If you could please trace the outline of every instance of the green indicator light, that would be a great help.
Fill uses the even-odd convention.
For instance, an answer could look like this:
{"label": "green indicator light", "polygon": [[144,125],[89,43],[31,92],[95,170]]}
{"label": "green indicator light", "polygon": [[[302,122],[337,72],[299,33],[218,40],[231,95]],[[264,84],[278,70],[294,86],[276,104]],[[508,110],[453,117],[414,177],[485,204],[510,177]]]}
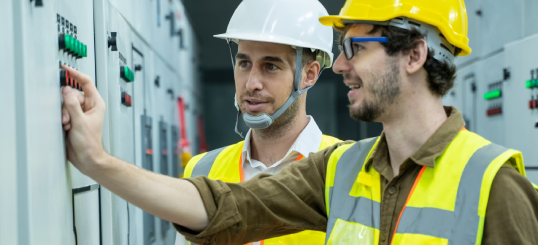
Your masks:
{"label": "green indicator light", "polygon": [[534,80],[530,80],[526,82],[526,88],[530,88],[529,89],[534,87]]}
{"label": "green indicator light", "polygon": [[484,98],[485,100],[489,100],[501,97],[501,90],[493,90],[495,91],[491,91],[484,94]]}
{"label": "green indicator light", "polygon": [[83,53],[82,57],[87,57],[87,46],[85,45],[83,45]]}

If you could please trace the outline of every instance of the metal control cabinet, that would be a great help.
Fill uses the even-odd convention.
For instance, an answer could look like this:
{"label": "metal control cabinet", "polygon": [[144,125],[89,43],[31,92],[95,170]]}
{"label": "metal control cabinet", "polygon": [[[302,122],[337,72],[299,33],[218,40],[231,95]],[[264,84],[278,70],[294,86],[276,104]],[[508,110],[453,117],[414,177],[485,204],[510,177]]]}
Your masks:
{"label": "metal control cabinet", "polygon": [[[171,92],[170,87],[177,79],[168,65],[162,60],[158,56],[154,56],[153,63],[153,74],[155,78],[153,89],[154,106],[153,109],[153,118],[154,132],[153,130],[154,142],[153,146],[155,154],[153,156],[155,172],[165,175],[170,175],[171,164],[170,149],[170,131],[169,127],[171,120],[178,120],[170,118],[170,113]],[[176,232],[168,221],[158,219],[156,232],[158,244],[173,244]]]}
{"label": "metal control cabinet", "polygon": [[479,47],[479,57],[484,57],[502,49],[506,43],[522,38],[524,35],[525,25],[536,25],[532,22],[524,23],[524,16],[523,12],[527,3],[532,1],[520,0],[503,1],[495,0],[472,0],[479,2],[480,6],[479,12],[468,12],[468,14],[478,15],[478,18],[469,19],[472,21],[480,21],[480,29],[477,30],[480,36],[479,43],[475,43],[474,49]]}
{"label": "metal control cabinet", "polygon": [[[133,94],[134,122],[135,148],[135,164],[140,167],[153,172],[153,138],[152,134],[153,128],[152,119],[151,96],[151,88],[152,82],[150,76],[152,64],[152,52],[139,35],[132,35],[131,39],[132,43],[132,62],[134,66],[136,77],[133,86],[134,89]],[[130,219],[131,223],[130,230],[130,237],[131,244],[152,244],[156,242],[154,216],[149,214],[130,204]]]}
{"label": "metal control cabinet", "polygon": [[506,134],[506,146],[515,149],[520,150],[523,154],[529,177],[534,183],[538,183],[538,152],[536,148],[538,145],[538,103],[538,65],[538,34],[516,42],[511,43],[505,46],[505,66],[510,69],[511,78],[506,81],[503,92],[505,98]]}
{"label": "metal control cabinet", "polygon": [[[136,76],[132,55],[132,43],[131,39],[133,34],[128,24],[114,7],[109,2],[105,10],[105,30],[96,30],[99,32],[103,32],[107,33],[106,60],[107,67],[106,74],[106,84],[108,101],[107,108],[108,114],[109,136],[110,145],[109,150],[111,154],[132,164],[135,160],[134,113],[133,103],[134,99],[133,89]],[[131,221],[130,206],[125,200],[113,194],[112,195],[109,203],[106,204],[110,206],[111,221],[103,224],[103,229],[111,234],[111,244],[118,245],[126,245],[131,244],[130,239],[130,229]]]}
{"label": "metal control cabinet", "polygon": [[[11,59],[11,64],[2,64],[3,68],[9,68],[11,72],[2,73],[3,91],[12,91],[11,96],[2,96],[4,100],[13,100],[9,105],[14,105],[15,113],[11,118],[16,120],[16,125],[9,128],[13,131],[5,135],[16,139],[1,139],[2,145],[6,143],[12,145],[16,160],[7,160],[7,174],[16,166],[16,173],[5,181],[16,179],[17,208],[14,213],[17,217],[12,233],[3,239],[12,239],[15,233],[18,241],[9,244],[100,244],[101,235],[100,230],[99,193],[100,187],[92,180],[82,174],[66,161],[65,156],[64,134],[61,124],[61,110],[62,102],[60,85],[80,88],[73,79],[61,80],[60,65],[66,64],[83,72],[95,81],[95,72],[93,10],[93,2],[89,0],[77,2],[62,0],[51,0],[42,5],[38,3],[43,1],[2,1],[0,8],[11,13],[2,13],[0,28],[10,42],[5,40],[8,53],[2,52],[2,59]],[[3,123],[11,123],[10,119],[6,119]],[[5,24],[14,27],[5,29]],[[11,18],[11,22],[2,18]],[[11,205],[8,200],[5,205]]]}
{"label": "metal control cabinet", "polygon": [[[0,74],[2,74],[0,85],[0,115],[2,115],[0,122],[0,134],[2,139],[0,141],[0,154],[2,161],[2,169],[0,172],[0,186],[5,187],[0,189],[0,244],[18,244],[18,235],[17,180],[16,131],[15,86],[14,61],[13,38],[3,38],[0,42]],[[13,37],[14,32],[13,27],[13,7],[11,1],[0,1],[0,32],[9,37]]]}
{"label": "metal control cabinet", "polygon": [[[477,67],[475,92],[471,103],[476,103],[475,108],[477,126],[480,125],[475,132],[494,143],[501,145],[506,145],[505,138],[506,127],[505,118],[505,103],[508,99],[503,94],[505,82],[504,81],[504,52],[501,52],[478,63]],[[491,94],[495,93],[499,92],[498,96],[488,96]],[[474,89],[472,84],[470,89]]]}

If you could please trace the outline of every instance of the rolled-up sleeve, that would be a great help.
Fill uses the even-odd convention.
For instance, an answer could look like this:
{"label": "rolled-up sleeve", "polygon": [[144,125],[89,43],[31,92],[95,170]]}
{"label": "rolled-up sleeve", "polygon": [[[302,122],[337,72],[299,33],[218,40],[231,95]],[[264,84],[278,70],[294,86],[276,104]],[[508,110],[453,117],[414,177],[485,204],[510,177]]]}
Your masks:
{"label": "rolled-up sleeve", "polygon": [[353,143],[348,141],[335,145],[317,153],[312,154],[308,157],[285,168],[278,175],[261,174],[246,182],[235,184],[211,180],[205,177],[186,179],[195,185],[199,190],[211,224],[203,231],[198,234],[175,223],[175,228],[190,241],[200,245],[211,244],[241,244],[299,232],[305,230],[325,231],[327,222],[324,193],[325,187],[325,177],[327,162],[332,152],[341,145]]}

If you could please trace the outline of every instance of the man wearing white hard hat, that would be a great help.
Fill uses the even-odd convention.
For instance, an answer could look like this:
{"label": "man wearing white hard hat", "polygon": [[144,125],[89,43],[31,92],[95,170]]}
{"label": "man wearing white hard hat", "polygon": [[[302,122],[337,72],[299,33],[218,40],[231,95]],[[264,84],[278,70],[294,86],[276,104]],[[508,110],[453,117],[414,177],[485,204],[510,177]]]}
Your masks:
{"label": "man wearing white hard hat", "polygon": [[[242,136],[237,127],[240,115],[250,129],[246,135],[244,141],[196,156],[187,165],[184,177],[206,176],[212,179],[235,183],[246,181],[260,173],[276,174],[284,167],[340,141],[334,137],[323,135],[312,117],[306,115],[306,91],[314,86],[322,70],[332,66],[332,55],[333,32],[332,28],[321,25],[317,18],[328,14],[325,8],[316,0],[244,0],[236,10],[231,19],[226,33],[214,36],[228,41],[235,76],[236,92],[234,100],[238,113],[235,131]],[[277,245],[296,244],[325,244],[325,232],[307,230],[296,234],[273,238],[251,244]],[[232,43],[238,44],[238,52],[234,55],[232,49]],[[178,234],[176,245],[184,238]]]}

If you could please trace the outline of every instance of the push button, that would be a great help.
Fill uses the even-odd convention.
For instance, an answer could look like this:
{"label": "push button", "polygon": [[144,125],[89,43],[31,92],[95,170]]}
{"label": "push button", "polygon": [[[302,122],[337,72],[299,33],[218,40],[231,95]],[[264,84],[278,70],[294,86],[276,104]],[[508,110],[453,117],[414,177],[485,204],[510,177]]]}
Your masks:
{"label": "push button", "polygon": [[133,82],[134,80],[134,74],[129,68],[125,66],[121,66],[120,69],[120,74],[122,79],[126,82]]}
{"label": "push button", "polygon": [[133,106],[132,105],[132,99],[130,95],[125,92],[121,92],[121,103],[126,106],[129,107]]}
{"label": "push button", "polygon": [[60,73],[60,85],[61,87],[66,86],[68,85],[69,75],[68,71],[64,70],[61,70]]}

